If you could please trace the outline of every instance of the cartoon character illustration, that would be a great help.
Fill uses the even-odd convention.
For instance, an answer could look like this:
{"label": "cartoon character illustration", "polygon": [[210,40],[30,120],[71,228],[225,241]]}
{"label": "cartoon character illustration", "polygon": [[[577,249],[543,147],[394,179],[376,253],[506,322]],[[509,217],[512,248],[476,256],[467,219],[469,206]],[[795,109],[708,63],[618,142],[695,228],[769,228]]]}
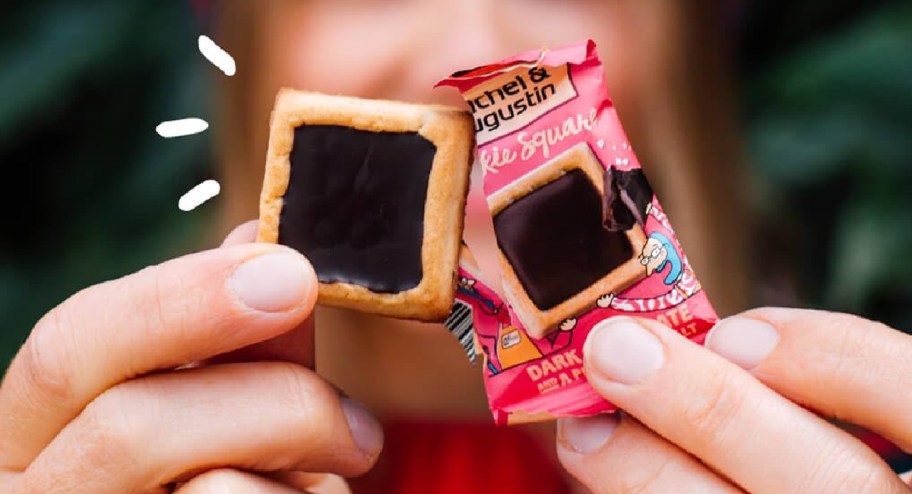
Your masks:
{"label": "cartoon character illustration", "polygon": [[577,323],[577,318],[568,318],[561,322],[558,328],[562,331],[572,331],[576,327]]}
{"label": "cartoon character illustration", "polygon": [[457,282],[457,292],[472,298],[476,302],[480,305],[482,310],[485,314],[499,316],[501,313],[502,304],[498,305],[492,300],[483,296],[475,286],[477,280],[463,276],[459,276]]}
{"label": "cartoon character illustration", "polygon": [[[572,344],[574,330],[578,325],[577,318],[569,318],[562,321],[557,329],[541,339],[532,339],[513,318],[507,305],[481,281],[474,279],[471,274],[461,273],[457,280],[457,291],[459,300],[473,309],[474,348],[485,357],[485,366],[491,377],[509,369],[538,360],[565,349]],[[464,329],[462,323],[466,322],[465,314],[454,312],[445,324],[458,337],[463,334],[459,329]]]}
{"label": "cartoon character illustration", "polygon": [[634,285],[631,290],[620,293],[606,293],[597,299],[595,310],[604,309],[624,313],[648,313],[670,309],[683,303],[700,292],[702,287],[683,256],[670,240],[673,236],[671,225],[658,203],[654,202],[646,210],[651,218],[659,224],[651,227],[662,231],[652,231],[645,245],[638,256],[638,261],[646,270],[647,277],[657,273],[666,272],[662,283],[668,290],[660,293],[656,286],[647,285],[644,290],[642,284]]}
{"label": "cartoon character illustration", "polygon": [[469,278],[465,276],[459,276],[457,282],[457,291],[476,297],[478,297],[478,292],[475,288],[476,280]]}
{"label": "cartoon character illustration", "polygon": [[596,303],[597,307],[602,308],[610,308],[613,302],[616,297],[616,295],[612,293],[603,295],[598,298]]}
{"label": "cartoon character illustration", "polygon": [[486,366],[493,376],[505,370],[542,357],[541,353],[525,332],[513,326],[509,312],[503,303],[490,297],[486,297],[476,285],[477,281],[467,276],[459,276],[457,283],[457,292],[462,296],[468,298],[485,322],[476,321],[475,333],[486,358]]}
{"label": "cartoon character illustration", "polygon": [[494,364],[494,360],[491,357],[490,352],[487,345],[481,345],[481,347],[485,357],[486,368],[490,371],[492,376],[498,374],[501,370]]}
{"label": "cartoon character illustration", "polygon": [[561,351],[570,346],[573,340],[573,334],[578,322],[576,318],[569,318],[562,321],[556,330],[549,333],[543,338],[535,341],[535,343],[544,356],[547,356]]}
{"label": "cartoon character illustration", "polygon": [[680,280],[683,274],[683,263],[681,258],[674,246],[668,237],[658,232],[653,232],[646,243],[639,257],[639,261],[646,269],[647,276],[651,276],[655,273],[668,270],[664,282],[665,285],[673,285]]}

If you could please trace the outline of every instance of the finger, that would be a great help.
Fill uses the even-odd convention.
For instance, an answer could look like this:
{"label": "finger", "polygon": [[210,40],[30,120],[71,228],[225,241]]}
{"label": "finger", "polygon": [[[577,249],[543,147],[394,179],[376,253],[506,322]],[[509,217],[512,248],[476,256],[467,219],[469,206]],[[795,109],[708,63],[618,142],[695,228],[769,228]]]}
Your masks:
{"label": "finger", "polygon": [[597,325],[588,337],[584,348],[586,376],[596,390],[660,435],[700,459],[747,491],[754,493],[856,493],[860,492],[907,493],[908,489],[877,455],[849,435],[772,391],[736,365],[697,345],[656,321],[613,318]]}
{"label": "finger", "polygon": [[[222,363],[245,362],[268,360],[283,361],[296,363],[314,368],[314,335],[313,318],[308,318],[305,322],[292,330],[282,334],[277,337],[209,359],[206,363]],[[250,220],[240,225],[227,235],[221,247],[255,242],[257,236],[258,220]]]}
{"label": "finger", "polygon": [[176,490],[173,494],[301,494],[302,491],[276,481],[267,479],[250,473],[242,472],[235,470],[221,469],[207,472],[196,477]]}
{"label": "finger", "polygon": [[[32,489],[25,492],[112,493],[141,492],[188,479],[201,471],[222,467],[257,472],[290,471],[329,472],[347,476],[362,474],[374,463],[382,447],[382,429],[368,411],[349,398],[340,399],[334,388],[311,371],[294,364],[266,362],[205,367],[150,376],[118,385],[97,399],[55,439],[25,471],[22,483]],[[117,472],[117,475],[97,475],[98,471]]]}
{"label": "finger", "polygon": [[[313,318],[309,318],[303,323],[294,329],[274,338],[211,359],[205,363],[221,363],[244,362],[267,360],[282,361],[298,363],[309,368],[314,368],[314,335]],[[257,236],[258,220],[252,220],[242,224],[234,229],[225,239],[222,247],[254,242]]]}
{"label": "finger", "polygon": [[314,272],[302,255],[281,246],[249,244],[190,255],[78,293],[52,311],[40,321],[9,368],[0,392],[0,468],[21,471],[82,408],[105,390],[122,381],[155,370],[170,368],[216,355],[275,337],[301,324],[312,311],[317,291]]}
{"label": "finger", "polygon": [[912,336],[898,332],[882,324],[848,315],[818,311],[782,309],[760,309],[722,321],[709,334],[706,346],[743,367],[774,390],[827,416],[866,427],[882,435],[907,451],[912,452],[912,396],[909,378],[912,374]]}
{"label": "finger", "polygon": [[649,493],[664,493],[673,492],[683,494],[741,493],[742,491],[714,473],[690,455],[658,436],[629,417],[616,414],[579,419],[563,419],[558,422],[558,457],[564,467],[594,494]]}
{"label": "finger", "polygon": [[226,247],[254,242],[257,236],[258,220],[250,220],[238,226],[227,235],[221,246]]}
{"label": "finger", "polygon": [[[298,327],[279,336],[211,359],[208,363],[224,363],[269,360],[292,362],[314,368],[314,335],[313,318],[309,318]],[[252,220],[242,224],[234,229],[225,239],[222,246],[228,246],[254,242],[257,236],[258,220]]]}

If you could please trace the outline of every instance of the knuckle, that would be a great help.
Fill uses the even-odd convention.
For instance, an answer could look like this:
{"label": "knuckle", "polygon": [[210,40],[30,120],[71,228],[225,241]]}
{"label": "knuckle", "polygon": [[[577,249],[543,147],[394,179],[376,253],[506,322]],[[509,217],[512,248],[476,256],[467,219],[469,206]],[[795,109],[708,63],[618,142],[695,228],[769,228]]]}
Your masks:
{"label": "knuckle", "polygon": [[30,388],[42,394],[41,398],[53,403],[68,402],[74,393],[75,357],[72,343],[76,330],[76,319],[72,313],[74,304],[79,304],[80,295],[76,294],[66,302],[54,308],[38,321],[23,348],[23,369]]}
{"label": "knuckle", "polygon": [[289,405],[298,409],[302,409],[309,413],[322,413],[326,407],[321,405],[325,403],[330,396],[328,388],[311,373],[299,365],[288,363],[275,363],[273,369],[282,394]]}
{"label": "knuckle", "polygon": [[143,301],[142,311],[146,319],[144,326],[150,331],[164,333],[166,329],[172,332],[183,332],[182,322],[184,318],[182,314],[178,312],[179,308],[188,306],[184,304],[175,304],[169,303],[174,293],[180,293],[183,298],[191,297],[192,293],[183,290],[183,282],[175,272],[170,273],[159,266],[151,266],[140,272],[141,276],[153,279],[151,294],[149,292],[148,299]]}
{"label": "knuckle", "polygon": [[278,362],[273,364],[271,370],[275,375],[276,381],[287,400],[293,405],[309,407],[323,395],[317,380],[311,373],[302,367],[293,363]]}
{"label": "knuckle", "polygon": [[[866,320],[856,316],[837,314],[827,314],[820,322],[827,330],[827,337],[821,339],[820,357],[815,362],[819,379],[825,382],[834,378],[849,385],[855,385],[869,381],[872,372],[889,373],[889,369],[904,368],[885,365],[871,367],[870,362],[871,354],[877,354],[883,359],[890,359],[893,353],[882,338],[881,328],[888,329],[885,325]],[[888,380],[893,376],[883,375],[881,380]]]}
{"label": "knuckle", "polygon": [[336,420],[333,407],[327,405],[338,399],[337,393],[312,373],[299,365],[288,363],[274,363],[273,371],[280,395],[285,401],[284,405],[295,411],[297,416],[306,424],[305,433],[313,441],[318,441],[329,432],[329,427],[316,426],[320,424],[332,424]]}
{"label": "knuckle", "polygon": [[134,274],[120,280],[123,290],[131,294],[126,302],[138,325],[153,339],[161,338],[173,339],[175,334],[182,334],[188,329],[187,321],[192,320],[191,313],[192,308],[204,307],[209,303],[200,295],[204,290],[195,289],[187,279],[193,275],[184,270],[168,269],[160,264],[146,267]]}
{"label": "knuckle", "polygon": [[139,391],[141,387],[130,382],[110,389],[102,394],[86,407],[77,420],[77,437],[75,442],[79,449],[79,455],[85,464],[101,466],[134,464],[133,460],[146,441],[146,435],[152,424],[142,422],[158,415],[146,394]]}
{"label": "knuckle", "polygon": [[868,492],[890,492],[889,486],[894,485],[895,487],[897,477],[890,472],[889,477],[881,468],[872,468],[860,471],[848,482],[841,482],[833,492],[849,494],[849,493]]}
{"label": "knuckle", "polygon": [[820,322],[834,338],[835,350],[842,355],[851,356],[853,348],[867,341],[866,337],[873,333],[862,329],[874,326],[877,324],[860,318],[860,317],[844,314],[828,314],[822,318]]}
{"label": "knuckle", "polygon": [[744,399],[742,391],[731,383],[731,378],[721,371],[715,371],[707,375],[703,389],[691,394],[691,399],[685,404],[682,416],[693,436],[700,443],[716,443],[725,437],[728,429],[739,414],[744,404]]}
{"label": "knuckle", "polygon": [[886,468],[879,465],[880,461],[872,451],[868,450],[860,451],[852,445],[839,444],[823,455],[816,468],[811,471],[807,478],[807,492],[831,492],[835,494],[851,494],[863,492],[892,492],[890,487],[896,487],[898,477]]}
{"label": "knuckle", "polygon": [[852,323],[837,317],[829,323],[830,342],[825,357],[827,366],[834,375],[845,376],[854,372],[858,365],[857,348],[866,345],[865,341],[869,332],[855,330]]}

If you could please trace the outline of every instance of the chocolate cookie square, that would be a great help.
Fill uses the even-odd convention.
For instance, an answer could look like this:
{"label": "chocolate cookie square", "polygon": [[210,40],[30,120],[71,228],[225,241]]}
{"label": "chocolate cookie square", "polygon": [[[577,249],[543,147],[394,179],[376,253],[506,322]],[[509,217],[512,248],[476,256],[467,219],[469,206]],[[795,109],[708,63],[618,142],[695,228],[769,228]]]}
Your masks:
{"label": "chocolate cookie square", "polygon": [[472,119],[460,110],[446,107],[333,96],[289,90],[280,91],[273,114],[266,171],[260,205],[259,241],[282,243],[300,251],[312,262],[320,282],[319,303],[382,315],[430,321],[442,320],[448,315],[454,300],[457,265],[474,140]]}

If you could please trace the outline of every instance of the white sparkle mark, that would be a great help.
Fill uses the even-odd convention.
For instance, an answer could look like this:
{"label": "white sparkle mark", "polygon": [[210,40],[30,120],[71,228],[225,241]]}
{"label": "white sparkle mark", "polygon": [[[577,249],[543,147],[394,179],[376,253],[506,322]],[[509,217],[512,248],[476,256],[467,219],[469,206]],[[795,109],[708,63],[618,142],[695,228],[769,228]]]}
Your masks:
{"label": "white sparkle mark", "polygon": [[208,129],[209,125],[207,121],[197,118],[188,118],[184,119],[162,122],[156,128],[156,132],[162,137],[166,138],[181,137],[201,133]]}
{"label": "white sparkle mark", "polygon": [[597,146],[601,149],[603,149],[605,146],[605,141],[601,139],[597,141]]}
{"label": "white sparkle mark", "polygon": [[203,182],[193,188],[182,196],[179,201],[178,206],[181,211],[189,212],[211,199],[219,194],[221,188],[219,182],[210,179]]}
{"label": "white sparkle mark", "polygon": [[219,46],[215,42],[205,35],[200,35],[198,41],[199,50],[204,57],[228,76],[234,76],[236,72],[236,63],[232,56]]}

